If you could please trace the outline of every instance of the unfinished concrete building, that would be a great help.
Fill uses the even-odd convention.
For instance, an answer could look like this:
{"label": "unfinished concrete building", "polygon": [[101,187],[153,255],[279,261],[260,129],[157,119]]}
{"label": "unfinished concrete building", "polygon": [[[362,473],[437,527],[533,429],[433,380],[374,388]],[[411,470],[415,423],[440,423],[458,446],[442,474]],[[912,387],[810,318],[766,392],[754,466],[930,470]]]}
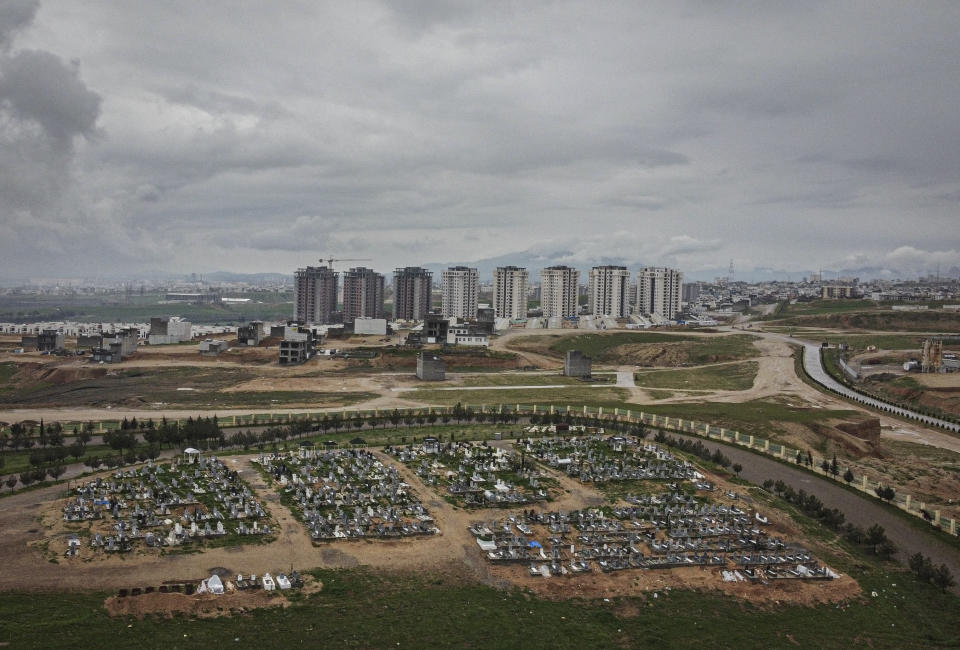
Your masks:
{"label": "unfinished concrete building", "polygon": [[264,337],[264,323],[261,321],[252,321],[245,325],[238,326],[237,331],[238,346],[245,346],[254,347],[260,344]]}
{"label": "unfinished concrete building", "polygon": [[296,270],[295,275],[294,300],[294,308],[293,319],[299,322],[314,324],[331,324],[337,322],[337,312],[338,274],[333,269],[326,266],[313,267],[310,266]]}
{"label": "unfinished concrete building", "polygon": [[201,356],[219,356],[222,352],[226,352],[229,348],[228,342],[224,340],[208,339],[200,342],[199,346],[198,346]]}
{"label": "unfinished concrete building", "polygon": [[150,331],[148,337],[148,344],[153,345],[178,344],[178,343],[189,342],[192,338],[192,324],[188,321],[182,319],[178,317],[153,317],[150,322]]}
{"label": "unfinished concrete building", "polygon": [[568,350],[565,356],[564,363],[564,376],[582,378],[590,378],[592,375],[592,359],[579,350]]}
{"label": "unfinished concrete building", "polygon": [[304,363],[315,356],[319,341],[319,337],[313,329],[292,323],[286,326],[283,338],[279,346],[279,365],[291,365]]}
{"label": "unfinished concrete building", "polygon": [[417,358],[417,366],[416,375],[418,379],[426,381],[441,381],[445,380],[445,363],[441,357],[427,352],[421,352]]}
{"label": "unfinished concrete building", "polygon": [[343,296],[343,320],[344,324],[350,324],[359,318],[368,318],[379,319],[384,317],[383,309],[384,297],[384,276],[374,270],[363,267],[355,267],[344,273]]}
{"label": "unfinished concrete building", "polygon": [[423,320],[425,316],[431,310],[432,294],[432,271],[419,267],[395,268],[393,290],[394,288],[393,316],[394,320],[417,321]]}

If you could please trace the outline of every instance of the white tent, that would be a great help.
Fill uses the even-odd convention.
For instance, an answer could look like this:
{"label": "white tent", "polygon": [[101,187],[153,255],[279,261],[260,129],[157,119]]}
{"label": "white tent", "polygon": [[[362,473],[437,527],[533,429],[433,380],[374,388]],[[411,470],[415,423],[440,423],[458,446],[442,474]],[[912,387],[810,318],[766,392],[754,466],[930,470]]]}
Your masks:
{"label": "white tent", "polygon": [[184,454],[191,455],[195,455],[203,453],[199,450],[191,447],[189,447],[184,450]]}

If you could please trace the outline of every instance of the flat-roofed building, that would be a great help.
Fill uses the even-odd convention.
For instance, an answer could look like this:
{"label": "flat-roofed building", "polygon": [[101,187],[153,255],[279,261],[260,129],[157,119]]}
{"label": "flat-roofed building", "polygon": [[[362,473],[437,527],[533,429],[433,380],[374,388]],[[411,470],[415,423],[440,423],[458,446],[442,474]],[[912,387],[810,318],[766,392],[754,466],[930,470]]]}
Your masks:
{"label": "flat-roofed building", "polygon": [[527,299],[529,274],[526,268],[510,266],[496,268],[494,272],[493,300],[495,318],[503,318],[517,320],[525,319],[527,314]]}
{"label": "flat-roofed building", "polygon": [[589,275],[589,305],[590,313],[595,316],[607,316],[615,318],[622,318],[628,316],[628,292],[630,275],[625,266],[606,265],[592,268]]}
{"label": "flat-roofed building", "polygon": [[577,316],[579,303],[579,270],[566,266],[553,266],[542,269],[541,274],[540,303],[543,317],[548,318],[558,317],[564,318]]}
{"label": "flat-roofed building", "polygon": [[443,272],[442,305],[442,315],[463,320],[472,320],[477,318],[478,292],[478,272],[476,268],[460,266],[449,268]]}
{"label": "flat-roofed building", "polygon": [[432,272],[424,268],[418,267],[395,268],[394,274],[393,293],[393,316],[394,320],[415,321],[421,321],[430,312],[432,299]]}
{"label": "flat-roofed building", "polygon": [[656,314],[668,320],[673,320],[680,312],[683,274],[679,270],[662,267],[645,267],[637,273],[637,311],[646,315]]}
{"label": "flat-roofed building", "polygon": [[190,341],[192,337],[192,325],[190,322],[178,317],[155,317],[151,318],[148,342],[151,345],[174,344]]}

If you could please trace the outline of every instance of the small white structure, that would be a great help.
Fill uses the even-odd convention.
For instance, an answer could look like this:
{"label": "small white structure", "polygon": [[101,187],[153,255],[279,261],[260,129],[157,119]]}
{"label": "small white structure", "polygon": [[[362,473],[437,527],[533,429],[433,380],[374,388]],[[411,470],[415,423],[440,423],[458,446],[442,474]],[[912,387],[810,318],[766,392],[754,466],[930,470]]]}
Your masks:
{"label": "small white structure", "polygon": [[360,334],[386,336],[387,331],[387,323],[386,319],[382,319],[365,317],[359,317],[354,320],[354,334]]}
{"label": "small white structure", "polygon": [[265,573],[262,579],[263,590],[268,591],[272,591],[276,589],[276,584],[272,576],[268,573]]}

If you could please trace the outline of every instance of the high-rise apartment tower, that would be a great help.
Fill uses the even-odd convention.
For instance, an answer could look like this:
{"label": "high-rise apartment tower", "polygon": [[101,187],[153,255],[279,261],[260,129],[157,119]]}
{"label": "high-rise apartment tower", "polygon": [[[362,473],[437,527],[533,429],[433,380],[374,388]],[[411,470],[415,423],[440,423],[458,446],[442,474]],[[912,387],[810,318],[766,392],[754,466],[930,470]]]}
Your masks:
{"label": "high-rise apartment tower", "polygon": [[543,316],[547,318],[558,317],[572,317],[577,315],[579,302],[578,295],[579,271],[575,268],[564,266],[554,266],[545,268],[541,272],[541,281],[540,302]]}
{"label": "high-rise apartment tower", "polygon": [[333,322],[333,317],[337,310],[338,274],[326,266],[313,267],[309,266],[296,270],[295,275],[294,300],[294,320],[304,323],[317,324],[329,324]]}
{"label": "high-rise apartment tower", "polygon": [[527,269],[515,266],[497,267],[494,272],[493,300],[494,306],[494,313],[496,318],[518,319],[525,319],[527,314],[528,273]]}
{"label": "high-rise apartment tower", "polygon": [[474,320],[477,316],[478,292],[478,272],[476,268],[459,266],[449,268],[443,272],[442,305],[442,315],[448,318],[456,318],[464,320]]}
{"label": "high-rise apartment tower", "polygon": [[622,318],[628,316],[628,293],[630,274],[625,266],[598,266],[591,269],[589,276],[590,285],[589,292],[589,305],[591,314],[595,316],[608,316],[616,318]]}
{"label": "high-rise apartment tower", "polygon": [[431,309],[432,271],[419,267],[395,268],[393,288],[394,292],[393,313],[393,319],[410,321],[422,320]]}
{"label": "high-rise apartment tower", "polygon": [[661,267],[647,267],[640,270],[637,275],[637,311],[648,315],[657,314],[668,320],[675,319],[680,310],[683,275],[679,270]]}
{"label": "high-rise apartment tower", "polygon": [[351,323],[358,318],[384,318],[383,302],[384,298],[384,276],[371,269],[363,267],[355,267],[344,273],[343,317],[345,323]]}

